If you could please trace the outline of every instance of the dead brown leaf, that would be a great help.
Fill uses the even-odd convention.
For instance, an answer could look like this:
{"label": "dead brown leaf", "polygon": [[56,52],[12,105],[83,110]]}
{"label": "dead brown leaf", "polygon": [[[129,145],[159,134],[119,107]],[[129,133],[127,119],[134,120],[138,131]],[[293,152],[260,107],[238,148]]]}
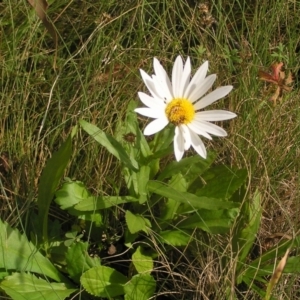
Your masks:
{"label": "dead brown leaf", "polygon": [[276,104],[277,99],[281,100],[283,91],[290,92],[292,89],[293,78],[291,72],[288,73],[287,78],[285,73],[286,72],[282,70],[283,64],[282,62],[278,63],[275,63],[271,65],[271,73],[268,73],[264,71],[260,70],[259,73],[259,79],[270,83],[275,86],[276,86],[276,89],[272,96],[271,96],[269,100]]}
{"label": "dead brown leaf", "polygon": [[57,35],[56,30],[52,23],[47,19],[46,13],[48,6],[48,4],[46,0],[28,0],[29,4],[35,9],[37,15],[40,19],[53,39],[55,44],[55,48],[57,48]]}

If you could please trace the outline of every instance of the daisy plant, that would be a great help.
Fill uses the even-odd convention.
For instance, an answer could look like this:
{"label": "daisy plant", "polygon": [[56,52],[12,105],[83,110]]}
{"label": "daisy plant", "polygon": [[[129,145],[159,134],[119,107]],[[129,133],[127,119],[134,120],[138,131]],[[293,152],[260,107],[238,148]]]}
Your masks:
{"label": "daisy plant", "polygon": [[147,117],[156,119],[148,124],[144,131],[144,135],[151,135],[156,133],[164,128],[171,122],[175,127],[174,146],[175,157],[177,161],[181,160],[184,153],[191,145],[201,157],[206,158],[207,152],[205,147],[199,135],[207,138],[211,140],[213,135],[223,137],[227,135],[226,131],[220,127],[209,122],[228,120],[236,117],[236,114],[228,111],[220,110],[200,111],[226,95],[232,90],[232,86],[223,86],[206,95],[205,94],[209,91],[216,79],[216,75],[213,74],[206,77],[208,69],[208,61],[204,62],[191,80],[191,64],[189,56],[184,66],[181,56],[178,56],[175,61],[172,73],[172,80],[171,82],[165,70],[156,58],[154,58],[154,68],[155,74],[151,77],[141,69],[141,76],[151,95],[150,96],[142,92],[138,93],[140,100],[148,107],[135,109],[136,112]]}
{"label": "daisy plant", "polygon": [[[155,295],[156,283],[153,276],[154,260],[159,261],[163,251],[170,251],[176,247],[187,247],[196,233],[199,240],[198,233],[217,234],[227,233],[240,214],[242,201],[245,196],[244,186],[247,176],[246,170],[214,164],[215,153],[207,151],[200,137],[212,140],[212,135],[220,137],[226,136],[226,130],[210,122],[227,120],[236,117],[234,113],[224,110],[203,110],[204,108],[225,96],[232,90],[232,86],[223,86],[208,93],[216,78],[215,74],[207,76],[208,62],[204,62],[191,79],[191,63],[188,57],[185,64],[179,55],[174,64],[171,81],[158,59],[154,59],[154,75],[150,76],[141,70],[142,78],[150,93],[138,92],[139,98],[147,107],[138,108],[136,99],[129,102],[125,118],[119,122],[114,135],[107,134],[95,125],[83,120],[79,121],[79,127],[104,148],[119,161],[120,178],[110,184],[116,189],[110,196],[104,191],[90,192],[83,182],[68,179],[57,189],[59,182],[73,155],[72,140],[76,138],[79,128],[74,128],[72,134],[48,162],[40,178],[37,203],[39,211],[37,238],[35,242],[47,257],[47,261],[40,258],[32,272],[37,275],[41,264],[48,268],[42,274],[64,284],[67,290],[60,293],[62,299],[71,293],[85,291],[99,298],[117,298],[122,295],[129,299],[149,299]],[[52,223],[49,218],[49,210],[53,199],[59,207],[73,217],[75,221],[63,238],[56,234],[64,230],[57,228],[63,224]],[[241,258],[245,259],[252,242],[245,245],[245,232],[243,223],[239,222],[240,226],[232,249],[246,249]],[[138,114],[155,119],[141,132],[142,121],[137,118]],[[23,244],[19,244],[25,266],[31,266],[30,257],[24,256]],[[120,259],[124,259],[124,264],[129,263],[121,272],[114,269]],[[48,282],[37,278],[35,287],[38,293],[38,285],[44,286]],[[191,152],[183,158],[184,152],[192,147],[196,151],[196,156]],[[7,269],[18,270],[14,259]],[[51,285],[50,289],[57,293],[60,286]],[[90,257],[91,249],[96,250],[98,256]],[[25,282],[22,273],[19,280],[23,288]],[[254,228],[258,226],[252,226],[249,230],[255,237]],[[57,230],[48,230],[49,224]],[[12,291],[2,286],[8,293]]]}

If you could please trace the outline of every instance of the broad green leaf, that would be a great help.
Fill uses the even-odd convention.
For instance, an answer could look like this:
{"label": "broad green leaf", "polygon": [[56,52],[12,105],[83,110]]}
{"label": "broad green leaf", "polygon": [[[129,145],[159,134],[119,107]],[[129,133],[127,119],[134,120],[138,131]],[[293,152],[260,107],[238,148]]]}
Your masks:
{"label": "broad green leaf", "polygon": [[[150,148],[154,154],[161,150],[165,149],[169,149],[169,147],[173,140],[174,136],[174,125],[170,123],[168,123],[170,124],[163,129],[165,130],[162,130],[156,134],[154,136],[154,140],[150,143]],[[174,149],[173,145],[172,148]],[[175,150],[171,151],[174,152],[174,151]],[[160,158],[162,157],[161,155]]]}
{"label": "broad green leaf", "polygon": [[79,123],[82,128],[92,137],[100,144],[107,149],[107,151],[114,155],[117,159],[121,161],[125,166],[134,171],[138,171],[136,160],[132,162],[124,149],[120,143],[111,136],[107,134],[100,129],[98,127],[83,120],[80,120]]}
{"label": "broad green leaf", "polygon": [[53,154],[51,158],[47,161],[46,166],[43,171],[40,180],[38,188],[38,198],[37,202],[39,214],[39,222],[43,230],[43,238],[47,241],[47,230],[48,214],[51,202],[54,196],[54,193],[58,185],[60,180],[64,173],[66,167],[69,162],[72,152],[72,145],[71,136],[69,136],[65,142],[61,146],[59,150]]}
{"label": "broad green leaf", "polygon": [[140,245],[133,254],[132,257],[132,262],[134,265],[138,273],[140,273],[151,272],[153,269],[153,260],[151,256],[145,254],[142,247]]}
{"label": "broad green leaf", "polygon": [[75,182],[65,182],[62,186],[55,194],[56,198],[55,197],[55,201],[59,206],[60,204],[60,208],[64,210],[72,207],[82,201],[87,199],[87,198],[91,197],[90,194],[82,182],[78,181],[73,181]]}
{"label": "broad green leaf", "polygon": [[100,209],[105,209],[110,207],[119,205],[125,203],[136,202],[139,200],[130,196],[102,196],[96,197],[92,196],[74,206],[74,210],[75,209],[79,211],[92,211]]}
{"label": "broad green leaf", "polygon": [[66,254],[67,268],[69,274],[71,278],[77,282],[79,282],[80,276],[86,271],[93,267],[100,266],[100,259],[98,258],[94,258],[90,257],[87,251],[89,245],[86,241],[86,243],[80,242],[76,242],[71,245],[68,250]]}
{"label": "broad green leaf", "polygon": [[109,267],[102,266],[94,267],[87,271],[82,275],[80,280],[83,287],[87,292],[95,296],[100,297],[112,298],[124,294],[124,290],[123,285],[127,282],[127,278],[116,270]]}
{"label": "broad green leaf", "polygon": [[204,210],[206,209],[199,210],[195,213],[189,216],[177,226],[181,228],[187,228],[191,229],[195,228],[199,228],[207,232],[215,234],[220,234],[228,232],[234,220],[237,216],[239,212],[239,208],[235,208],[230,210]]}
{"label": "broad green leaf", "polygon": [[56,281],[67,282],[63,275],[58,271],[48,259],[40,253],[32,243],[27,240],[26,236],[21,234],[17,229],[12,229],[7,223],[3,223],[0,219],[0,249],[1,253],[0,258],[0,268],[8,270],[25,271],[37,273],[51,278]]}
{"label": "broad green leaf", "polygon": [[5,277],[9,276],[9,272],[0,272],[0,281],[2,281]]}
{"label": "broad green leaf", "polygon": [[222,165],[212,168],[202,176],[204,181],[206,182],[205,186],[195,192],[197,196],[203,196],[211,198],[224,199],[228,199],[245,183],[247,176],[247,170],[243,169],[239,170],[232,170],[227,167]]}
{"label": "broad green leaf", "polygon": [[131,144],[133,144],[132,148],[135,148],[136,151],[134,153],[136,158],[140,154],[144,157],[148,157],[151,153],[149,146],[146,140],[139,127],[139,124],[137,118],[137,113],[134,112],[134,110],[137,106],[137,102],[133,100],[128,103],[128,104],[126,112],[125,123],[124,120],[120,120],[118,123],[116,131],[117,139],[121,142],[125,141],[124,140],[124,136],[126,136],[126,134],[131,134],[135,135],[135,141]]}
{"label": "broad green leaf", "polygon": [[52,283],[46,280],[39,278],[32,274],[28,273],[14,273],[14,274],[5,278],[0,284],[1,289],[3,289],[7,295],[16,300],[22,299],[27,300],[38,300],[43,299],[52,300],[65,299],[77,290],[75,289],[69,289],[65,284],[61,283]]}
{"label": "broad green leaf", "polygon": [[148,234],[149,228],[151,228],[151,224],[149,220],[140,215],[136,215],[130,212],[131,211],[126,211],[126,215],[125,216],[127,225],[130,232],[132,234],[136,233],[140,231],[143,231]]}
{"label": "broad green leaf", "polygon": [[143,157],[147,157],[152,154],[151,150],[145,137],[141,131],[139,127],[139,124],[137,118],[137,113],[133,112],[136,107],[136,101],[131,101],[129,104],[126,117],[126,124],[132,124],[132,128],[131,129],[136,135],[136,141],[135,145],[138,151],[140,151]]}
{"label": "broad green leaf", "polygon": [[144,161],[145,164],[149,164],[151,162],[155,160],[158,161],[162,158],[173,153],[174,152],[174,148],[173,145],[171,145],[166,148],[161,149],[148,156]]}
{"label": "broad green leaf", "polygon": [[283,273],[298,274],[300,274],[300,257],[298,256],[291,256],[293,257],[289,257],[283,271]]}
{"label": "broad green leaf", "polygon": [[168,230],[164,231],[161,231],[159,234],[159,240],[163,243],[165,243],[172,246],[184,246],[188,245],[191,240],[191,236],[192,232],[188,231],[181,230]]}
{"label": "broad green leaf", "polygon": [[211,153],[209,153],[207,159],[203,159],[198,155],[196,155],[192,157],[188,157],[183,159],[178,162],[177,161],[173,161],[169,164],[166,167],[160,174],[158,178],[161,181],[167,178],[169,178],[176,174],[180,173],[185,176],[187,182],[190,183],[194,181],[196,177],[198,177],[206,171],[215,159],[215,154]]}
{"label": "broad green leaf", "polygon": [[147,186],[148,180],[149,182],[150,171],[150,167],[148,166],[142,166],[141,165],[140,170],[137,174],[137,179],[139,198],[139,203],[141,204],[145,203],[148,199]]}
{"label": "broad green leaf", "polygon": [[186,203],[190,205],[191,209],[195,209],[204,208],[209,210],[213,210],[237,207],[240,206],[236,203],[228,201],[224,201],[217,199],[207,197],[203,196],[200,197],[190,193],[184,192],[179,191],[164,184],[160,182],[156,181],[148,181],[148,187],[149,191],[162,196],[173,199],[181,203]]}
{"label": "broad green leaf", "polygon": [[124,288],[125,294],[125,300],[147,300],[151,298],[154,294],[156,289],[156,283],[154,279],[151,275],[147,274],[138,274],[134,276],[125,284]]}
{"label": "broad green leaf", "polygon": [[79,219],[93,222],[96,227],[99,227],[103,225],[103,219],[102,215],[98,210],[97,212],[93,211],[81,211],[77,210],[74,208],[70,208],[69,210],[68,208],[68,213],[73,216],[75,216]]}
{"label": "broad green leaf", "polygon": [[[167,220],[173,220],[178,208],[181,203],[180,202],[173,199],[169,198],[160,206],[162,206],[161,211],[161,219],[166,221]],[[186,192],[187,188],[187,184],[185,179],[183,175],[181,173],[174,175],[169,182],[169,186],[175,188],[179,191],[184,192]]]}
{"label": "broad green leaf", "polygon": [[138,197],[139,192],[138,191],[138,173],[129,169],[125,167],[123,168],[122,169],[122,174],[128,190],[128,194],[132,196]]}
{"label": "broad green leaf", "polygon": [[232,248],[234,252],[238,254],[238,259],[237,274],[243,266],[256,238],[256,235],[259,229],[261,218],[262,211],[261,204],[261,197],[260,193],[256,190],[252,201],[246,201],[242,206],[242,212],[240,216],[240,220],[238,220],[238,224],[233,236],[232,241]]}

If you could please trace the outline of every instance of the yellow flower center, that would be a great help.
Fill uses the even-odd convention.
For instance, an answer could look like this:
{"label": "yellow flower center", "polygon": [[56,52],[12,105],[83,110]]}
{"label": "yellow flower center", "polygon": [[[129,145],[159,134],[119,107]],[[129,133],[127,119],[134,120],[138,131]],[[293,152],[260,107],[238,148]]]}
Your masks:
{"label": "yellow flower center", "polygon": [[166,107],[165,112],[167,117],[169,121],[175,125],[186,124],[190,123],[193,119],[195,114],[195,110],[192,103],[188,100],[183,98],[174,98]]}

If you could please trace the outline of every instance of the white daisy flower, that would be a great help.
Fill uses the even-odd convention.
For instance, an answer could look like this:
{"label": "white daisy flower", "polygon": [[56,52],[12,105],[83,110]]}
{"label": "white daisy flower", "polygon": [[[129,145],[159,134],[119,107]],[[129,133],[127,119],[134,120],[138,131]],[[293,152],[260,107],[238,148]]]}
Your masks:
{"label": "white daisy flower", "polygon": [[215,73],[206,77],[208,69],[208,61],[204,62],[190,81],[191,67],[190,58],[188,57],[184,66],[181,56],[178,56],[174,64],[172,74],[172,83],[165,70],[157,59],[154,57],[154,67],[155,75],[150,76],[142,70],[140,70],[141,76],[149,91],[151,96],[141,92],[138,93],[140,100],[148,107],[135,109],[135,112],[147,117],[154,118],[152,122],[147,125],[144,131],[144,135],[151,135],[157,133],[170,123],[175,124],[174,149],[176,160],[180,161],[185,151],[192,146],[201,157],[206,158],[207,154],[206,149],[199,135],[203,136],[211,140],[211,135],[220,136],[227,136],[226,131],[217,125],[210,123],[210,121],[221,121],[234,118],[237,115],[229,111],[219,110],[199,111],[202,109],[225,96],[232,90],[233,86],[223,86],[206,95],[207,91],[211,88],[216,78]]}

